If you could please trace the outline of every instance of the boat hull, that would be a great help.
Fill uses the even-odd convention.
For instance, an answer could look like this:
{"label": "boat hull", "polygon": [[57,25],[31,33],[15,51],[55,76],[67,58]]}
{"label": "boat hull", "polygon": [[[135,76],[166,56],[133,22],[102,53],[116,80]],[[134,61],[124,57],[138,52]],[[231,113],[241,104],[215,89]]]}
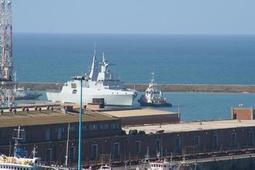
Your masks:
{"label": "boat hull", "polygon": [[[83,104],[93,103],[93,99],[97,98],[104,99],[104,105],[121,106],[132,106],[133,104],[134,97],[134,93],[129,91],[122,91],[116,92],[116,90],[108,90],[104,92],[104,90],[100,90],[86,89],[87,88],[83,89],[83,98],[82,96]],[[71,103],[80,104],[80,93],[78,93],[74,94],[67,91],[64,91],[60,92],[46,92],[46,96],[48,100],[54,102],[67,103]]]}
{"label": "boat hull", "polygon": [[164,101],[158,103],[152,102],[148,102],[143,95],[138,101],[142,107],[143,106],[156,107],[172,107],[172,104],[165,101]]}
{"label": "boat hull", "polygon": [[34,94],[32,95],[18,96],[15,97],[16,100],[33,100],[37,99],[41,96],[43,95],[41,94]]}
{"label": "boat hull", "polygon": [[162,103],[164,104],[160,103],[161,104],[155,103],[147,103],[139,102],[140,104],[140,106],[144,106],[155,107],[172,107],[172,104],[170,103]]}

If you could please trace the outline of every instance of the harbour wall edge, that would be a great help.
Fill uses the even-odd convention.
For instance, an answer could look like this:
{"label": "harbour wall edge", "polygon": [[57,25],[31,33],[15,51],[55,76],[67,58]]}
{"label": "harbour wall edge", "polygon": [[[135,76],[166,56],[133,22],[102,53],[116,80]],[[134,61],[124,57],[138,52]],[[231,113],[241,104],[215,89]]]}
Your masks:
{"label": "harbour wall edge", "polygon": [[[159,84],[156,86],[164,92],[219,92],[238,93],[255,93],[255,85],[245,85],[225,84]],[[37,90],[43,90],[41,91],[48,90],[60,90],[62,87],[64,83],[44,82],[20,82],[22,83],[17,83],[17,87],[21,87],[26,89]],[[146,84],[137,84],[130,83],[126,84],[126,88],[134,89],[141,92],[145,90],[148,85]]]}

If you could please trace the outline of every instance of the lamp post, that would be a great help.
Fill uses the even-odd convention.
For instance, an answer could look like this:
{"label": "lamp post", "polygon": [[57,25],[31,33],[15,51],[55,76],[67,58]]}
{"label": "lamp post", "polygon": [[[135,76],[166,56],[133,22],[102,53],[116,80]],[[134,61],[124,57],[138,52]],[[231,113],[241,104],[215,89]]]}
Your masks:
{"label": "lamp post", "polygon": [[81,146],[82,130],[82,117],[83,111],[82,96],[82,84],[83,80],[85,80],[84,76],[76,76],[72,78],[75,80],[79,80],[80,82],[80,105],[79,120],[79,132],[78,147],[78,166],[77,164],[78,170],[81,170]]}

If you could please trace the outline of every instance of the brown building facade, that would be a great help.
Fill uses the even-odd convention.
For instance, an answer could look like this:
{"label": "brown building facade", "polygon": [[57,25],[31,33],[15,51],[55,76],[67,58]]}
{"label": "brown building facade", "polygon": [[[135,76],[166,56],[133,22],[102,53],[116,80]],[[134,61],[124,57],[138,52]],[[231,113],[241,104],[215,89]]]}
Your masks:
{"label": "brown building facade", "polygon": [[[245,120],[241,121],[233,120],[185,123],[171,124],[156,124],[150,125],[128,126],[121,127],[121,123],[119,119],[101,114],[94,113],[84,115],[83,132],[83,142],[82,146],[83,164],[90,165],[105,162],[119,162],[127,160],[138,160],[143,159],[147,153],[151,158],[155,158],[159,154],[162,156],[176,156],[218,152],[226,152],[236,150],[255,148],[255,120]],[[68,159],[69,164],[75,166],[77,162],[78,140],[78,114],[51,113],[51,114],[45,112],[35,116],[33,115],[6,117],[0,117],[0,153],[8,155],[13,153],[12,147],[14,142],[12,138],[15,134],[13,129],[20,125],[25,132],[21,135],[23,139],[20,142],[20,147],[27,151],[26,156],[30,156],[35,145],[37,148],[37,156],[41,157],[42,161],[48,164],[57,164],[62,165],[65,159],[67,144],[67,139],[68,125],[70,124],[69,130],[70,134],[68,148]]]}
{"label": "brown building facade", "polygon": [[255,111],[253,107],[249,108],[243,107],[234,107],[236,108],[232,108],[231,111],[231,115],[232,119],[243,120],[253,120],[255,116]]}

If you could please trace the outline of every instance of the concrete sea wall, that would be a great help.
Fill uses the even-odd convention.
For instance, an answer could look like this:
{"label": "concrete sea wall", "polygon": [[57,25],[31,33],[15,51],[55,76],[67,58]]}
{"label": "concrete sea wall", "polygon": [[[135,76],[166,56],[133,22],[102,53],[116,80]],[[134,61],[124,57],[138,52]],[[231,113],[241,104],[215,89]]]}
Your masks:
{"label": "concrete sea wall", "polygon": [[255,162],[254,158],[248,158],[246,159],[228,160],[220,161],[216,161],[212,162],[202,163],[196,165],[192,165],[188,167],[190,168],[185,168],[183,169],[201,170],[254,170],[255,168]]}
{"label": "concrete sea wall", "polygon": [[[254,93],[255,91],[255,85],[236,85],[218,84],[159,84],[158,87],[159,88],[163,91],[168,92],[174,92],[178,91],[183,92],[247,92]],[[148,85],[142,84],[128,84],[127,86],[130,88],[134,88],[138,90],[139,91],[144,91],[147,86]]]}
{"label": "concrete sea wall", "polygon": [[[158,88],[165,92],[232,92],[237,93],[244,92],[255,93],[255,85],[241,85],[213,84],[158,84]],[[50,83],[40,82],[36,83],[30,82],[25,82],[23,83],[18,83],[17,86],[20,87],[29,88],[33,90],[60,90],[63,85],[63,83]],[[139,91],[143,91],[147,88],[147,84],[133,84],[131,83],[126,85],[128,88],[135,89]]]}

